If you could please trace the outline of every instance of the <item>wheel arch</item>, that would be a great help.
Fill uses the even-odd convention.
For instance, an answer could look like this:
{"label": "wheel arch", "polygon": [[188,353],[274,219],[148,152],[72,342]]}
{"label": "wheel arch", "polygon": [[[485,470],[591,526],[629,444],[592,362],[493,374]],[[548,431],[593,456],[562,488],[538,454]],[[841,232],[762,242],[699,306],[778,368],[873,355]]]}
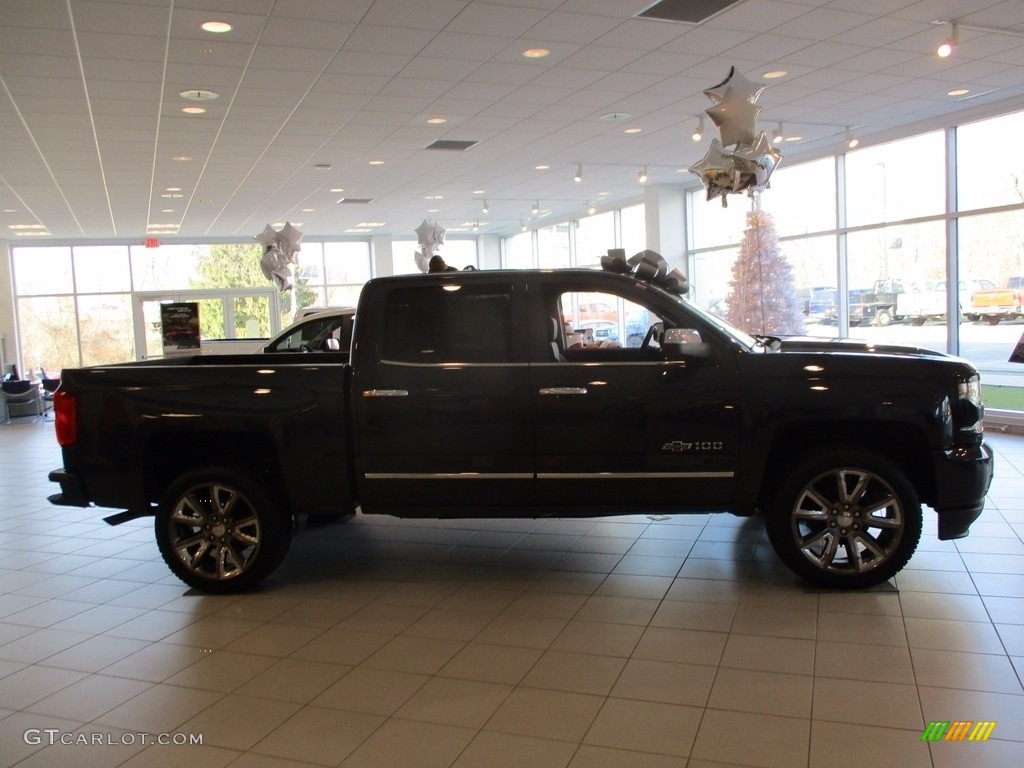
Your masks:
{"label": "wheel arch", "polygon": [[923,429],[912,424],[870,421],[830,420],[808,420],[784,425],[775,432],[765,455],[761,474],[764,479],[758,491],[755,506],[762,510],[766,509],[776,497],[788,467],[800,462],[807,454],[835,447],[847,447],[877,454],[890,461],[906,474],[923,503],[935,498],[936,486],[932,448]]}
{"label": "wheel arch", "polygon": [[143,463],[143,474],[146,494],[151,503],[157,503],[166,489],[182,475],[192,470],[214,465],[231,467],[260,479],[269,487],[277,490],[283,504],[287,498],[281,480],[282,474],[276,449],[269,435],[247,432],[190,431],[162,435],[147,445]]}

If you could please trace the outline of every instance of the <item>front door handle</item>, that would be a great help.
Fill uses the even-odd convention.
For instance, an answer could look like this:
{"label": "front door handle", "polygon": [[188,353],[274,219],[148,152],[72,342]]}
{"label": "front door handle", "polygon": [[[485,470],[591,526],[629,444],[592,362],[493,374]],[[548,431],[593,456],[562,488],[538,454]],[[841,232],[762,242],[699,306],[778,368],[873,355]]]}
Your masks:
{"label": "front door handle", "polygon": [[549,388],[542,388],[538,391],[540,395],[552,395],[556,396],[567,395],[583,395],[587,394],[587,389],[584,387],[551,387]]}
{"label": "front door handle", "polygon": [[399,389],[372,389],[368,390],[364,390],[362,396],[366,398],[405,397],[409,394],[407,390]]}

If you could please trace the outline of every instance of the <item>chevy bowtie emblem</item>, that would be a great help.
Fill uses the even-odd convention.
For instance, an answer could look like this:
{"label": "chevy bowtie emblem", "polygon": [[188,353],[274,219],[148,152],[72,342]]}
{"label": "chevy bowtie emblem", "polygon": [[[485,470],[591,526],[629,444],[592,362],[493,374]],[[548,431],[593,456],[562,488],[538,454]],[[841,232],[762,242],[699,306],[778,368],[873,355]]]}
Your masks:
{"label": "chevy bowtie emblem", "polygon": [[693,443],[676,440],[663,444],[662,450],[668,452],[684,452],[692,449]]}

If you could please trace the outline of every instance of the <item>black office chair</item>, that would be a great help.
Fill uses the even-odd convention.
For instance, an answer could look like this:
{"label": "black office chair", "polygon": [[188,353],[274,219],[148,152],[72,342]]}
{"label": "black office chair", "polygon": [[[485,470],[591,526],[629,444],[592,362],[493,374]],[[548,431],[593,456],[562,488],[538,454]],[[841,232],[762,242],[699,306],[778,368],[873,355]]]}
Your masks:
{"label": "black office chair", "polygon": [[54,404],[54,394],[59,387],[61,382],[60,378],[52,378],[44,376],[41,380],[41,394],[44,418],[46,417],[46,413],[53,410]]}

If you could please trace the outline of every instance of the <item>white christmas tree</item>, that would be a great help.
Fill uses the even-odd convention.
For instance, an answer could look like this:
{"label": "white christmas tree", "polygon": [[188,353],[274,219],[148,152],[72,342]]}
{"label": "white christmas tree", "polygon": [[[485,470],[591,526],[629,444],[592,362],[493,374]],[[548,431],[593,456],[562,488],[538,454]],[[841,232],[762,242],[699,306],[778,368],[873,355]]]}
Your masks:
{"label": "white christmas tree", "polygon": [[799,335],[805,332],[802,306],[796,295],[792,270],[781,250],[773,218],[756,204],[747,215],[747,224],[739,255],[733,267],[727,303],[726,319],[739,328],[754,335]]}

